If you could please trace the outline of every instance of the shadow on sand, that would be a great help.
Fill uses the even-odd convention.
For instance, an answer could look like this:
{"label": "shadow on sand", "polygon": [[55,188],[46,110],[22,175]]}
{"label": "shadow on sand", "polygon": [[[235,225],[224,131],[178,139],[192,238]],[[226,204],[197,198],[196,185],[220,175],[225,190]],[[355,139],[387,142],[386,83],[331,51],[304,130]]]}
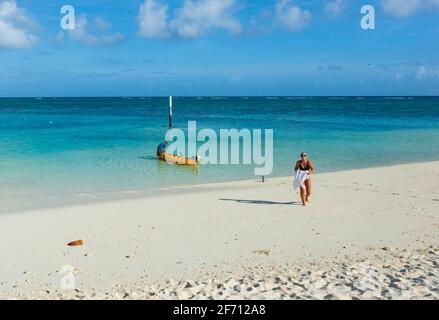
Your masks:
{"label": "shadow on sand", "polygon": [[260,200],[253,200],[235,199],[220,199],[218,200],[225,201],[234,201],[239,203],[248,204],[256,204],[275,205],[301,205],[301,203],[299,202],[279,202]]}

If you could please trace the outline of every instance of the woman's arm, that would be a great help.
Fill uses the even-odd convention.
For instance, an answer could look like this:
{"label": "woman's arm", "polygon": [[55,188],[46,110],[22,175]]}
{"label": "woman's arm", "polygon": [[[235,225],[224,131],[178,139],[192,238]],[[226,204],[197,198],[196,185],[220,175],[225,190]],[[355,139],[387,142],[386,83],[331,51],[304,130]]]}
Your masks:
{"label": "woman's arm", "polygon": [[315,168],[311,161],[309,161],[309,165],[310,169],[309,172],[310,174],[314,172],[315,170]]}
{"label": "woman's arm", "polygon": [[294,169],[296,171],[298,171],[299,167],[299,161],[297,161]]}

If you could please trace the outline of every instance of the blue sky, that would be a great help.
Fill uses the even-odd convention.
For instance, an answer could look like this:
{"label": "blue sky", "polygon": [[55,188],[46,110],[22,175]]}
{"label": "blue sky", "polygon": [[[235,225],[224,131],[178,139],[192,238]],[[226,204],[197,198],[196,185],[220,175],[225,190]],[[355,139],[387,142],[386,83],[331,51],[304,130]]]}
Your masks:
{"label": "blue sky", "polygon": [[[90,0],[0,0],[0,96],[106,96],[293,95],[439,95],[439,0],[252,0],[132,0],[128,1]],[[362,30],[360,8],[367,3],[375,7],[376,30]],[[60,8],[67,3],[75,8],[76,30],[62,30]]]}

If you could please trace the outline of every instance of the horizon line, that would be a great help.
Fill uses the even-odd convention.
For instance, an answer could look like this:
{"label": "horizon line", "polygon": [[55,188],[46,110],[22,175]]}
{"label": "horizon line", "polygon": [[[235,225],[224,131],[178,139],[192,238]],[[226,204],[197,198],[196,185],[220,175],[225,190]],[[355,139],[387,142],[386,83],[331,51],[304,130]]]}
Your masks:
{"label": "horizon line", "polygon": [[[278,98],[291,98],[335,98],[339,97],[346,98],[360,97],[369,98],[381,98],[385,97],[394,98],[399,97],[403,98],[412,97],[426,97],[435,98],[439,97],[439,93],[438,95],[172,95],[173,98],[265,98],[269,97]],[[170,96],[159,95],[143,96],[142,95],[124,96],[119,96],[0,96],[0,99],[54,99],[59,98],[63,99],[68,98],[118,98],[122,99],[137,98],[169,98]]]}

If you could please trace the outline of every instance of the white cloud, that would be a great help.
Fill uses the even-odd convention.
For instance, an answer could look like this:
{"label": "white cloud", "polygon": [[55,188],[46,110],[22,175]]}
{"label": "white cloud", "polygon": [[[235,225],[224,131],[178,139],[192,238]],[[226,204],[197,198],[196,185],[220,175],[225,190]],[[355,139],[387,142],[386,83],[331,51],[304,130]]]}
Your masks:
{"label": "white cloud", "polygon": [[240,81],[241,80],[241,76],[236,74],[233,74],[229,79],[228,81],[231,83],[236,83]]}
{"label": "white cloud", "polygon": [[103,17],[96,17],[93,19],[95,26],[101,31],[105,31],[111,28],[111,23],[110,23],[102,18]]}
{"label": "white cloud", "polygon": [[242,30],[240,22],[233,17],[234,10],[236,6],[236,0],[185,0],[182,7],[178,8],[170,20],[168,17],[168,5],[162,3],[156,0],[146,0],[141,4],[138,17],[140,29],[139,35],[146,38],[166,38],[174,35],[186,39],[191,39],[203,36],[215,29],[222,29],[230,32],[234,34],[239,34]]}
{"label": "white cloud", "polygon": [[426,67],[424,66],[422,66],[417,69],[416,75],[415,77],[419,79],[422,79],[427,77],[428,75],[428,71]]}
{"label": "white cloud", "polygon": [[431,0],[429,1],[432,6],[437,8],[438,10],[439,8],[439,0]]}
{"label": "white cloud", "polygon": [[273,12],[266,8],[261,10],[256,14],[249,17],[248,25],[246,27],[245,33],[252,36],[259,35],[266,35],[272,33],[272,27],[271,22],[273,18]]}
{"label": "white cloud", "polygon": [[392,80],[396,81],[400,81],[403,77],[402,73],[401,72],[397,72],[392,76]]}
{"label": "white cloud", "polygon": [[141,37],[148,38],[164,38],[169,37],[170,34],[168,28],[168,6],[160,3],[155,0],[146,0],[140,7],[138,17],[140,29],[139,33]]}
{"label": "white cloud", "polygon": [[434,78],[439,77],[439,69],[429,68],[428,68],[425,66],[419,66],[417,70],[415,76],[415,78],[423,80],[422,79]]}
{"label": "white cloud", "polygon": [[276,4],[275,22],[287,30],[293,32],[299,31],[305,27],[309,23],[311,19],[311,13],[307,10],[303,10],[299,7],[293,4],[292,0],[278,0]]}
{"label": "white cloud", "polygon": [[393,16],[398,17],[404,17],[409,16],[421,10],[439,9],[439,0],[381,0],[382,5],[384,12]]}
{"label": "white cloud", "polygon": [[[75,29],[66,31],[71,39],[89,46],[98,46],[115,44],[120,42],[124,40],[125,36],[121,33],[117,32],[113,34],[103,34],[95,35],[91,34],[88,30],[90,26],[86,17],[83,13],[77,20],[76,18]],[[95,25],[98,29],[102,29],[103,27],[107,28],[111,25],[102,18],[98,18],[93,21]]]}
{"label": "white cloud", "polygon": [[420,9],[422,5],[422,0],[382,0],[382,5],[385,12],[389,14],[397,17],[401,17],[408,16],[412,14]]}
{"label": "white cloud", "polygon": [[15,0],[6,0],[0,2],[0,48],[18,49],[21,48],[29,48],[38,42],[38,38],[31,32],[38,27],[36,22],[27,13],[24,9],[18,8]]}
{"label": "white cloud", "polygon": [[189,0],[185,0],[183,7],[177,10],[174,18],[170,23],[170,29],[183,38],[194,38],[202,36],[214,29],[223,29],[235,34],[241,33],[242,29],[240,22],[233,17],[233,13],[236,5],[236,0],[201,0],[195,1]]}
{"label": "white cloud", "polygon": [[329,0],[331,1],[327,1],[325,7],[325,12],[328,16],[333,17],[340,15],[344,8],[344,1],[342,0]]}

